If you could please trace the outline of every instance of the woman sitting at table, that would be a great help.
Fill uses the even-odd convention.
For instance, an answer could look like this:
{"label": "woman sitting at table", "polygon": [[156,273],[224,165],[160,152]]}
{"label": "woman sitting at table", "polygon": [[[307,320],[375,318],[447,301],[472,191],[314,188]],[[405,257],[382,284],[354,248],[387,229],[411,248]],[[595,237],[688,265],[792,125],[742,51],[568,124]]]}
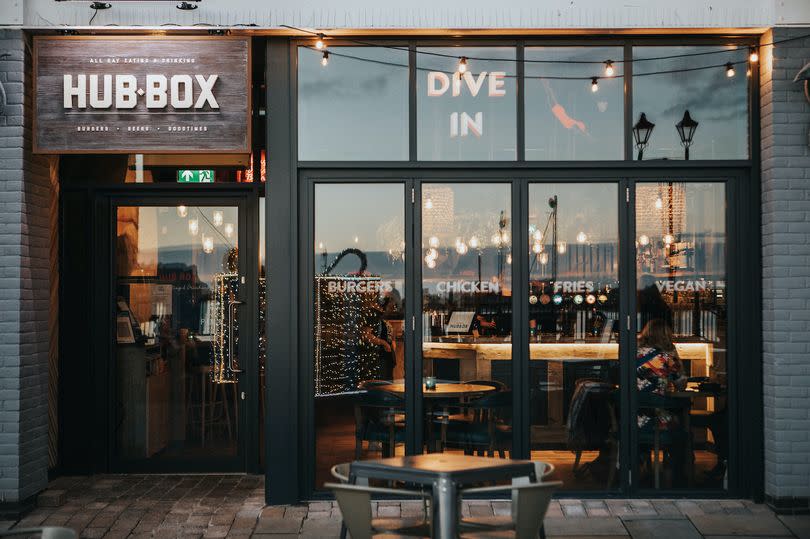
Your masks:
{"label": "woman sitting at table", "polygon": [[[672,409],[667,409],[666,394],[673,390],[683,390],[686,386],[687,378],[684,374],[682,365],[673,341],[671,326],[664,319],[654,319],[647,322],[639,337],[637,357],[637,392],[649,394],[647,398],[640,395],[640,404],[637,417],[639,431],[645,439],[655,430],[656,422],[660,431],[668,431],[670,440],[668,454],[673,470],[682,470],[685,442],[678,418]],[[662,397],[659,404],[657,397]]]}

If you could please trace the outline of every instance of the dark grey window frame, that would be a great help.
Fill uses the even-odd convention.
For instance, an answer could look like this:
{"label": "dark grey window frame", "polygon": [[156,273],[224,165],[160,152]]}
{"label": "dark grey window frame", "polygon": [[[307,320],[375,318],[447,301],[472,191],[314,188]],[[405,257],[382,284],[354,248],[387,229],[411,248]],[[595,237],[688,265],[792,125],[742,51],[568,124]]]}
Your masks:
{"label": "dark grey window frame", "polygon": [[[615,492],[569,493],[578,496],[632,495],[659,496],[739,496],[762,500],[764,492],[761,344],[761,274],[760,261],[759,124],[758,70],[749,78],[749,160],[634,161],[630,129],[632,125],[632,64],[626,64],[624,126],[625,160],[584,162],[572,161],[525,161],[522,78],[518,82],[518,161],[417,162],[415,46],[460,43],[472,46],[517,44],[517,58],[522,58],[524,46],[624,45],[625,59],[630,59],[633,45],[681,45],[756,44],[756,37],[686,35],[661,37],[652,36],[521,39],[410,39],[379,41],[406,46],[410,49],[410,160],[392,162],[305,162],[297,160],[296,73],[297,46],[310,43],[303,39],[269,39],[268,72],[280,78],[268,77],[268,236],[268,337],[271,344],[267,368],[268,390],[266,492],[267,502],[284,503],[320,496],[314,490],[314,432],[311,378],[311,309],[306,292],[312,277],[312,195],[314,183],[399,182],[419,200],[421,183],[433,181],[462,182],[508,182],[512,183],[513,245],[528,244],[527,233],[521,225],[528,217],[528,184],[532,182],[563,182],[614,181],[620,186],[619,238],[634,237],[635,182],[640,181],[720,181],[726,184],[727,259],[728,307],[729,356],[736,366],[729,375],[729,400],[731,408],[729,490],[654,491],[639,489],[631,478],[638,477],[635,453],[635,429],[629,428],[634,395],[629,361],[622,361],[622,412],[621,489]],[[514,449],[516,457],[527,457],[528,383],[522,369],[528,365],[528,334],[513,334],[513,374],[524,383],[515,386]],[[406,317],[417,315],[421,299],[420,256],[414,256],[414,247],[421,237],[419,205],[406,211]],[[407,373],[411,395],[406,408],[411,417],[419,417],[421,368],[419,324],[416,331],[406,331]],[[635,251],[622,243],[620,272],[622,313],[635,312]],[[528,258],[516,250],[513,256],[513,298],[524,297],[528,282]],[[527,327],[528,307],[513,300],[513,328]],[[620,341],[625,359],[635,346],[635,336],[624,330]],[[412,425],[407,431],[409,453],[420,447],[420,435]],[[620,195],[627,189],[629,200]]]}

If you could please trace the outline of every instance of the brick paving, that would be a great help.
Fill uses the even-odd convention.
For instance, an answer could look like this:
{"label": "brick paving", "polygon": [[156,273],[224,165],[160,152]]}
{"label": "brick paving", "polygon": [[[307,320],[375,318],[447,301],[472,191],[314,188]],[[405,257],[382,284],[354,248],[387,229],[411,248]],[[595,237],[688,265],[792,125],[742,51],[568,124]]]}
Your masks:
{"label": "brick paving", "polygon": [[[89,477],[64,477],[53,480],[39,498],[37,508],[17,523],[7,522],[4,527],[69,526],[86,538],[204,537],[209,538],[322,538],[339,537],[340,511],[333,501],[320,501],[288,506],[264,506],[264,477],[247,475],[101,475]],[[777,516],[765,506],[742,500],[559,499],[552,502],[545,523],[548,536],[568,539],[592,537],[603,539],[620,537],[640,539],[664,538],[669,539],[740,537],[757,538],[810,538],[810,516]],[[399,518],[418,517],[421,513],[421,501],[380,501],[373,503],[374,516]],[[510,514],[509,501],[470,500],[462,505],[463,516],[501,516]]]}

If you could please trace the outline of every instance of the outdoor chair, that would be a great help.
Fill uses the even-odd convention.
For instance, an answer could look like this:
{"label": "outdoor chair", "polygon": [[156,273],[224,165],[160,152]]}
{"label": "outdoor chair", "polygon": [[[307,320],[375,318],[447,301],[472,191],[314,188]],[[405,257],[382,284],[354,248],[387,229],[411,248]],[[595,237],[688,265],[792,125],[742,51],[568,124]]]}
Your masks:
{"label": "outdoor chair", "polygon": [[408,492],[398,489],[375,488],[366,486],[330,483],[323,485],[333,491],[343,517],[343,521],[353,539],[370,539],[376,535],[422,537],[430,537],[430,526],[427,522],[390,518],[386,519],[372,518],[371,499],[372,495],[400,496]]}
{"label": "outdoor chair", "polygon": [[30,537],[36,537],[42,539],[77,539],[78,535],[73,529],[64,527],[41,527],[37,528],[27,528],[11,529],[0,532],[0,537],[15,537],[19,536]]}
{"label": "outdoor chair", "polygon": [[486,533],[500,531],[512,531],[517,539],[535,539],[539,536],[544,538],[543,522],[553,493],[563,483],[558,481],[552,482],[541,482],[517,484],[513,481],[512,485],[506,485],[461,489],[460,497],[471,495],[482,495],[489,496],[507,492],[511,492],[512,510],[510,517],[492,517],[461,519],[459,523],[459,529],[463,538],[468,533]]}

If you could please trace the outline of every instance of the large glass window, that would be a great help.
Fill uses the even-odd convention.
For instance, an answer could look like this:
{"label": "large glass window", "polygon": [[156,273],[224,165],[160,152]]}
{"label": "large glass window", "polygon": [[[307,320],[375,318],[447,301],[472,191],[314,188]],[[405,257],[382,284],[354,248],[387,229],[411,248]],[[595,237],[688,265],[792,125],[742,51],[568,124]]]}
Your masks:
{"label": "large glass window", "polygon": [[234,207],[200,207],[196,206],[154,207],[122,206],[117,208],[116,244],[115,248],[116,290],[115,306],[117,399],[115,427],[116,457],[123,461],[153,460],[157,461],[236,456],[239,418],[238,374],[241,370],[238,355],[238,210]]}
{"label": "large glass window", "polygon": [[637,423],[642,486],[658,488],[698,487],[725,488],[728,454],[727,359],[725,187],[723,183],[660,182],[639,184],[636,195],[636,219],[637,329],[639,333],[635,365],[638,396]]}
{"label": "large glass window", "polygon": [[[622,134],[624,130],[623,105],[623,63],[617,62],[623,58],[623,48],[617,47],[526,47],[525,52],[525,93],[525,155],[527,160],[620,160],[624,158]],[[598,79],[598,92],[593,92],[591,81],[573,79],[594,74],[603,75],[604,65],[581,62],[611,61],[615,75]],[[550,63],[546,62],[572,62],[568,63]]]}
{"label": "large glass window", "polygon": [[544,183],[529,185],[529,317],[530,353],[530,445],[532,458],[553,463],[565,488],[576,490],[606,490],[618,487],[618,446],[620,438],[619,403],[619,280],[618,187],[616,183],[587,183],[575,184]]}
{"label": "large glass window", "polygon": [[511,217],[511,190],[508,184],[424,184],[422,190],[422,333],[424,426],[426,449],[430,451],[449,451],[506,456],[512,449],[512,398]]}
{"label": "large glass window", "polygon": [[[418,52],[438,54],[417,54],[417,117],[418,159],[428,161],[511,161],[516,159],[516,72],[515,49],[511,47],[465,47],[461,48],[419,48]],[[458,71],[460,57],[466,57],[466,70],[463,74]],[[495,60],[476,60],[477,56]]]}
{"label": "large glass window", "polygon": [[[747,159],[749,155],[748,132],[748,91],[749,79],[746,74],[748,50],[739,50],[735,47],[634,47],[633,100],[634,124],[638,122],[643,114],[654,127],[642,155],[643,159],[684,159],[688,153],[690,159]],[[689,143],[689,120],[682,136],[677,127],[688,111],[690,120],[698,123]],[[734,75],[730,77],[727,69],[720,64],[733,62]],[[648,59],[675,55],[692,55],[678,58],[655,60]],[[696,70],[655,75],[649,73],[696,69]],[[702,52],[729,50],[715,54],[695,55]]]}
{"label": "large glass window", "polygon": [[409,155],[408,98],[408,51],[389,48],[363,47],[333,47],[329,49],[327,66],[322,65],[323,52],[300,46],[298,53],[298,132],[299,160],[311,161],[365,160],[384,161],[407,160]]}
{"label": "large glass window", "polygon": [[403,300],[404,296],[404,186],[400,184],[359,184],[319,184],[315,185],[314,272],[313,292],[314,338],[313,378],[315,399],[316,467],[316,489],[331,478],[329,471],[332,465],[364,458],[377,458],[403,454],[405,449],[404,344]]}

